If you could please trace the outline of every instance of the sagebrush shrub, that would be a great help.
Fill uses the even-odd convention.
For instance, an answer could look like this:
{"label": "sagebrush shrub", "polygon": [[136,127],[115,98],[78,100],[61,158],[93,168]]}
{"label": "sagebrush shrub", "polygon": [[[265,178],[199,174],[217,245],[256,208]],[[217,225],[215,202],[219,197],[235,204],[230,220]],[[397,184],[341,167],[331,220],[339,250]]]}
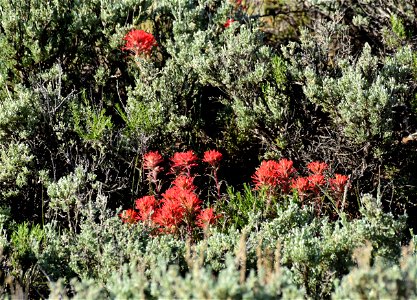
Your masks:
{"label": "sagebrush shrub", "polygon": [[[369,1],[142,0],[42,1],[0,1],[0,260],[0,297],[37,298],[95,298],[254,298],[405,297],[414,297],[415,265],[412,254],[400,257],[401,245],[416,236],[407,234],[404,211],[413,216],[416,187],[416,87],[417,71],[415,3],[409,0]],[[409,227],[416,227],[414,218],[408,218]]]}

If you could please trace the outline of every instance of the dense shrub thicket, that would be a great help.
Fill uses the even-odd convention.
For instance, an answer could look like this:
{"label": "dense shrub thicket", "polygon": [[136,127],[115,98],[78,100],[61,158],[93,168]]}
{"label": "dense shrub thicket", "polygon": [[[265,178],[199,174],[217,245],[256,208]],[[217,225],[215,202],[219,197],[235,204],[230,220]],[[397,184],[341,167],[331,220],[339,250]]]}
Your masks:
{"label": "dense shrub thicket", "polygon": [[415,222],[417,182],[417,73],[416,4],[411,0],[369,1],[143,0],[42,1],[0,0],[0,241],[0,296],[26,298],[229,298],[416,298]]}

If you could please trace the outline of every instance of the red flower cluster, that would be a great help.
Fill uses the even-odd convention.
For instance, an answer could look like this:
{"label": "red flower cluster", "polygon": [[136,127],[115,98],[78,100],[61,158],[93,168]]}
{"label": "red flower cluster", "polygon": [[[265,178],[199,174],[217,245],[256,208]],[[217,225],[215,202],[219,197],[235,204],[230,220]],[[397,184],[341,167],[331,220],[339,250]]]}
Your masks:
{"label": "red flower cluster", "polygon": [[173,183],[173,185],[181,190],[185,190],[194,191],[196,190],[196,187],[193,182],[194,181],[194,177],[189,177],[184,175],[180,175],[176,177],[172,183]]}
{"label": "red flower cluster", "polygon": [[[194,184],[194,177],[191,176],[191,167],[197,166],[198,158],[192,150],[185,152],[181,152],[175,153],[171,159],[172,164],[171,167],[178,175],[172,182],[172,186],[163,193],[160,201],[154,196],[145,196],[135,201],[135,209],[128,209],[124,211],[119,215],[124,223],[136,223],[140,221],[154,229],[158,232],[169,233],[178,233],[181,229],[185,229],[188,234],[192,234],[195,227],[205,228],[214,223],[219,216],[215,214],[213,208],[202,209],[202,202],[196,193],[197,188]],[[163,158],[157,151],[148,153],[143,156],[143,166],[145,170],[149,170],[151,174],[162,169],[159,165],[163,162]],[[213,167],[217,166],[222,158],[222,154],[215,150],[209,150],[204,153],[203,161],[209,164]]]}
{"label": "red flower cluster", "polygon": [[154,196],[145,196],[135,201],[135,207],[138,211],[132,209],[128,209],[122,212],[120,216],[123,222],[132,224],[141,221],[155,228],[160,232],[169,233],[177,233],[181,227],[186,228],[187,232],[192,233],[193,228],[196,226],[203,228],[215,223],[215,221],[219,216],[215,214],[212,208],[201,209],[202,202],[192,189],[184,189],[175,185],[165,191],[161,200],[158,202]]}
{"label": "red flower cluster", "polygon": [[310,190],[310,181],[305,177],[298,177],[292,181],[292,183],[291,187],[296,190],[297,190],[299,195],[302,196],[303,196],[307,193],[306,192]]}
{"label": "red flower cluster", "polygon": [[321,189],[326,183],[326,181],[324,175],[320,174],[312,174],[307,177],[308,180],[310,185],[310,189],[314,195],[318,195],[320,193]]}
{"label": "red flower cluster", "polygon": [[296,171],[293,167],[293,162],[286,159],[282,159],[278,161],[271,160],[267,161],[263,161],[252,177],[255,184],[255,188],[257,189],[265,187],[270,191],[275,191],[278,187],[284,194],[289,192],[291,188],[296,191],[301,199],[303,199],[309,195],[318,196],[323,189],[329,186],[333,192],[333,195],[339,198],[344,191],[344,189],[348,182],[349,177],[344,175],[335,174],[335,178],[328,178],[325,173],[329,168],[326,163],[317,161],[309,163],[306,168],[312,173],[306,177],[296,176],[295,177]]}
{"label": "red flower cluster", "polygon": [[256,171],[252,178],[255,184],[256,188],[260,188],[265,187],[269,189],[274,187],[280,186],[284,192],[288,192],[288,189],[291,177],[294,174],[295,170],[293,167],[293,162],[286,159],[282,159],[278,162],[271,160],[267,161],[263,161],[260,166]]}
{"label": "red flower cluster", "polygon": [[266,186],[270,187],[274,187],[278,184],[277,173],[278,165],[276,161],[268,160],[270,161],[262,161],[261,165],[260,166],[256,171],[252,178],[255,184],[256,188],[258,188]]}
{"label": "red flower cluster", "polygon": [[291,187],[296,190],[301,198],[305,196],[307,192],[312,192],[312,194],[317,195],[320,193],[321,189],[326,183],[324,172],[328,169],[328,165],[326,163],[322,162],[315,161],[308,164],[307,168],[312,174],[306,177],[300,177],[293,179]]}
{"label": "red flower cluster", "polygon": [[210,225],[215,223],[216,219],[217,219],[221,216],[215,214],[213,208],[208,208],[203,210],[202,210],[198,216],[197,217],[197,223],[196,221],[197,226],[201,227],[201,228],[205,229]]}
{"label": "red flower cluster", "polygon": [[[168,233],[174,232],[175,230],[183,220],[185,209],[181,200],[188,195],[181,195],[183,196],[178,198],[170,197],[171,192],[167,191],[168,194],[165,194],[163,199],[161,201],[161,205],[160,209],[156,213],[153,219],[154,223],[160,227],[160,231],[164,231]],[[176,195],[174,192],[172,196]]]}
{"label": "red flower cluster", "polygon": [[244,9],[248,8],[246,6],[242,6],[243,0],[231,0],[231,2],[230,0],[231,4],[237,7],[242,7]]}
{"label": "red flower cluster", "polygon": [[142,30],[133,29],[127,33],[124,39],[126,42],[122,50],[133,52],[137,57],[142,54],[149,55],[154,47],[158,45],[153,35]]}
{"label": "red flower cluster", "polygon": [[158,183],[158,175],[163,169],[164,168],[159,165],[163,162],[163,159],[161,155],[160,155],[158,151],[152,151],[143,155],[143,168],[148,171],[147,172],[147,179],[150,183],[154,184],[157,192],[159,192],[160,186]]}

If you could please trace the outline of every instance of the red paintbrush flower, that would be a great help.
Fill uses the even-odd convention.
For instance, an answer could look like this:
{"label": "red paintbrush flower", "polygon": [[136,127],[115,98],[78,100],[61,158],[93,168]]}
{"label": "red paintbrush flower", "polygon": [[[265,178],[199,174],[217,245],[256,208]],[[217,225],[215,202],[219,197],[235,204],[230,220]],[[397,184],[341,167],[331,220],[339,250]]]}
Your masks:
{"label": "red paintbrush flower", "polygon": [[196,190],[196,186],[193,184],[194,178],[195,177],[191,177],[183,175],[179,175],[174,179],[173,184],[176,187],[182,190],[194,191]]}
{"label": "red paintbrush flower", "polygon": [[122,50],[134,52],[133,53],[137,56],[141,54],[149,55],[154,47],[158,45],[153,35],[142,30],[133,29],[129,32],[128,32],[124,38],[126,42]]}
{"label": "red paintbrush flower", "polygon": [[182,206],[181,203],[175,200],[167,199],[163,199],[163,204],[161,208],[156,210],[153,216],[152,221],[156,224],[160,226],[167,232],[173,232],[180,224],[183,220],[185,210]]}
{"label": "red paintbrush flower", "polygon": [[321,186],[325,185],[326,182],[324,176],[320,174],[313,174],[307,177],[308,181],[309,179],[311,191],[316,195],[320,193],[320,190]]}
{"label": "red paintbrush flower", "polygon": [[129,209],[122,211],[119,215],[119,216],[122,220],[123,223],[127,223],[132,224],[137,223],[140,218],[137,212],[133,209]]}
{"label": "red paintbrush flower", "polygon": [[292,181],[292,183],[291,187],[294,189],[296,189],[299,195],[304,195],[310,188],[310,181],[305,177],[299,177]]}
{"label": "red paintbrush flower", "polygon": [[252,177],[253,180],[255,184],[256,188],[267,187],[273,187],[277,186],[278,182],[278,173],[279,165],[276,161],[272,160],[267,160],[269,161],[262,161],[261,164],[255,172],[255,173]]}
{"label": "red paintbrush flower", "polygon": [[175,186],[174,186],[170,188],[162,195],[164,199],[164,200],[168,200],[173,201],[179,203],[180,206],[184,208],[185,212],[189,213],[187,214],[192,214],[199,211],[201,209],[200,204],[201,206],[201,201],[195,193],[189,190],[184,190],[179,188]]}
{"label": "red paintbrush flower", "polygon": [[330,179],[330,185],[332,190],[338,193],[343,193],[344,191],[345,186],[348,184],[349,177],[345,175],[337,174],[335,174],[335,178]]}
{"label": "red paintbrush flower", "polygon": [[271,160],[267,161],[263,161],[260,166],[256,171],[252,178],[257,188],[262,187],[275,187],[280,185],[283,191],[284,192],[288,192],[290,185],[290,178],[296,170],[293,167],[293,161],[286,159],[282,159],[278,162]]}
{"label": "red paintbrush flower", "polygon": [[278,168],[277,170],[279,181],[280,186],[283,193],[288,193],[290,190],[290,180],[291,176],[297,171],[293,168],[293,161],[283,158],[285,159],[281,159],[278,163]]}
{"label": "red paintbrush flower", "polygon": [[201,206],[200,206],[202,202],[195,193],[193,193],[189,191],[183,191],[181,195],[179,197],[181,202],[183,206],[189,214],[193,214],[197,213],[201,210]]}
{"label": "red paintbrush flower", "polygon": [[143,221],[150,220],[152,216],[156,209],[158,203],[155,197],[153,196],[145,196],[141,198],[140,198],[135,201],[135,208],[139,210],[139,219]]}
{"label": "red paintbrush flower", "polygon": [[220,216],[215,214],[213,208],[207,208],[203,210],[202,210],[198,216],[197,217],[196,225],[201,228],[205,229],[210,225],[214,224],[215,222]]}
{"label": "red paintbrush flower", "polygon": [[178,201],[178,196],[181,190],[181,189],[175,186],[174,186],[164,191],[166,192],[162,194],[164,200],[168,199],[174,201]]}
{"label": "red paintbrush flower", "polygon": [[211,165],[212,166],[216,166],[221,160],[223,156],[221,153],[216,150],[209,150],[205,152],[204,155],[203,161]]}
{"label": "red paintbrush flower", "polygon": [[326,183],[325,180],[324,176],[320,174],[313,174],[307,177],[312,187],[322,186]]}
{"label": "red paintbrush flower", "polygon": [[324,162],[315,161],[308,164],[307,167],[313,174],[323,174],[324,171],[328,169],[328,165]]}
{"label": "red paintbrush flower", "polygon": [[189,174],[190,172],[191,167],[197,166],[196,160],[197,162],[198,158],[197,157],[192,150],[184,152],[178,152],[174,154],[174,155],[171,159],[172,164],[172,168],[180,171],[184,171],[186,170]]}
{"label": "red paintbrush flower", "polygon": [[161,168],[157,166],[163,161],[163,159],[161,155],[160,155],[158,151],[152,151],[145,154],[144,153],[143,160],[143,165],[144,169],[153,170],[157,168]]}
{"label": "red paintbrush flower", "polygon": [[277,171],[279,177],[281,181],[284,180],[284,181],[288,180],[291,175],[295,172],[295,169],[293,167],[293,161],[283,158],[278,162],[278,166]]}
{"label": "red paintbrush flower", "polygon": [[239,7],[245,10],[249,7],[247,5],[243,5],[243,0],[232,0],[231,3],[232,1],[232,5],[233,3],[235,7],[239,8]]}

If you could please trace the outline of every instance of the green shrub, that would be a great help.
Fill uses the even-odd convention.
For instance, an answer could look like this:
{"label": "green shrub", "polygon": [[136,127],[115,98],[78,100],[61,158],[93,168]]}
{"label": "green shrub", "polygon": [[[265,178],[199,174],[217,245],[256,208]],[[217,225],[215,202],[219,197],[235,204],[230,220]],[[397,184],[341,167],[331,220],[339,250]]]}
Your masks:
{"label": "green shrub", "polygon": [[[379,299],[385,298],[408,299],[416,298],[417,294],[415,282],[416,282],[416,270],[417,270],[415,254],[405,251],[399,264],[385,264],[378,260],[372,265],[369,264],[369,257],[366,257],[370,251],[363,251],[364,249],[359,253],[357,253],[358,258],[358,266],[350,271],[350,273],[343,277],[339,284],[335,288],[332,298],[336,299],[347,298],[356,298]],[[369,250],[372,248],[369,244],[368,246]],[[415,246],[411,244],[410,247],[412,248]]]}
{"label": "green shrub", "polygon": [[14,262],[14,267],[18,268],[17,264],[20,264],[23,271],[26,271],[29,266],[35,262],[32,262],[36,259],[35,254],[40,251],[41,244],[44,239],[44,234],[42,230],[39,225],[34,225],[30,229],[28,223],[23,223],[18,225],[17,229],[12,233],[10,243],[11,241],[12,255],[12,262]]}
{"label": "green shrub", "polygon": [[[416,97],[417,61],[415,4],[407,0],[389,0],[383,5],[370,1],[264,1],[262,8],[257,1],[201,0],[176,0],[8,1],[0,0],[0,241],[0,297],[52,298],[244,298],[415,297],[415,261],[412,255],[400,256],[401,244],[410,240],[404,233],[407,221],[412,228],[416,226],[413,218],[405,219],[404,210],[413,215],[417,182],[415,141],[417,124]],[[204,185],[200,195],[223,216],[217,225],[186,238],[186,234],[160,234],[141,223],[125,225],[117,214],[150,191],[141,157],[151,149],[158,149],[165,155],[192,149],[199,155],[212,148],[220,149],[224,157],[219,174],[227,183],[227,190],[216,180],[216,190],[213,194],[203,175],[195,179]],[[349,175],[351,189],[343,195],[343,209],[333,209],[331,196],[324,187],[320,196],[283,193],[250,189],[249,181],[260,159],[279,159],[284,157],[293,160],[296,168],[314,160],[326,161],[331,171]],[[143,53],[131,51],[125,44],[131,31],[143,30],[156,41]],[[155,193],[157,201],[169,185],[172,174],[164,174],[165,180]],[[368,253],[361,263],[357,248]],[[168,164],[161,165],[168,172]]]}
{"label": "green shrub", "polygon": [[281,263],[290,269],[294,282],[305,289],[308,295],[321,298],[329,295],[332,291],[335,280],[348,272],[353,263],[351,256],[354,250],[368,241],[374,246],[374,257],[380,257],[388,261],[396,261],[400,254],[400,246],[398,240],[405,228],[405,218],[395,220],[391,214],[384,214],[380,205],[374,198],[363,198],[364,206],[361,217],[356,220],[348,220],[346,215],[342,214],[340,220],[331,223],[328,218],[321,219],[314,216],[314,211],[310,209],[302,209],[291,203],[287,209],[278,209],[276,218],[268,222],[263,222],[259,231],[248,238],[249,245],[253,245],[252,250],[248,252],[248,257],[254,256],[257,241],[265,249],[274,249],[278,242],[281,246]]}
{"label": "green shrub", "polygon": [[[28,178],[31,173],[29,168],[34,156],[30,154],[30,149],[26,144],[13,142],[8,145],[1,146],[0,151],[0,180],[2,183],[2,187],[0,191],[1,198],[6,199],[18,195],[20,190],[28,184]],[[10,204],[6,202],[5,204]]]}
{"label": "green shrub", "polygon": [[[66,281],[60,282],[69,284],[76,297],[84,297],[90,293],[98,293],[107,297],[129,296],[138,293],[147,297],[167,298],[220,297],[239,297],[260,298],[282,296],[302,296],[317,298],[329,297],[340,279],[354,267],[356,261],[353,257],[357,248],[367,244],[375,246],[368,256],[376,262],[386,265],[398,262],[400,245],[397,241],[404,226],[404,220],[396,220],[388,214],[384,214],[378,205],[364,204],[363,214],[359,219],[349,220],[344,215],[338,222],[330,222],[327,218],[317,219],[311,206],[302,208],[293,203],[286,208],[278,208],[276,218],[262,222],[252,220],[242,231],[231,228],[224,233],[214,228],[206,233],[205,238],[194,245],[170,235],[150,236],[141,224],[124,224],[112,217],[98,224],[87,221],[81,225],[82,231],[68,243],[69,266],[82,280],[78,283]],[[65,286],[52,287],[52,295],[59,293],[66,293]],[[376,224],[386,224],[380,228],[372,227]]]}
{"label": "green shrub", "polygon": [[386,58],[382,71],[377,69],[378,59],[372,56],[370,46],[366,44],[360,57],[354,64],[350,61],[340,61],[341,75],[338,79],[325,76],[319,77],[310,69],[306,69],[305,74],[307,83],[304,89],[307,97],[330,114],[335,127],[343,128],[343,133],[354,142],[363,144],[376,138],[384,140],[392,139],[392,108],[406,101],[401,95],[407,95],[406,72],[410,76],[412,61],[412,50],[405,48],[392,58]]}

